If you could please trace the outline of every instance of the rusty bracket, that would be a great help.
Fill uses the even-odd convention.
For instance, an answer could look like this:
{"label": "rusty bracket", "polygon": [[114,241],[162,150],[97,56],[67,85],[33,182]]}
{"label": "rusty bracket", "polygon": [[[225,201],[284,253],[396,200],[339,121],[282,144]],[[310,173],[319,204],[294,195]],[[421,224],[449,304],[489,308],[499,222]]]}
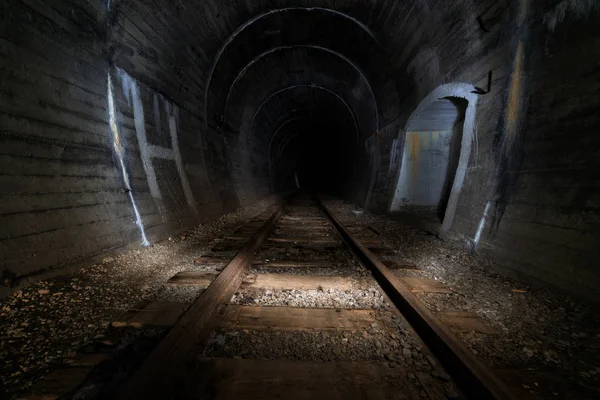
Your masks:
{"label": "rusty bracket", "polygon": [[493,76],[493,72],[491,69],[488,73],[488,77],[487,90],[485,90],[479,87],[475,86],[475,90],[471,91],[471,93],[482,95],[488,94],[491,90],[492,80]]}

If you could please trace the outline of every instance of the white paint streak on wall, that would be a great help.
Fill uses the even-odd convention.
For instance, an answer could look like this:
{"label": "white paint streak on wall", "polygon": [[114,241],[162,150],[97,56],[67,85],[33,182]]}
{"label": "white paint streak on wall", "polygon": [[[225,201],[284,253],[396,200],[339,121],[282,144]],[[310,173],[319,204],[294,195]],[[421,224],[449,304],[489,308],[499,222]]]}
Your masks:
{"label": "white paint streak on wall", "polygon": [[122,87],[123,93],[129,104],[133,108],[135,128],[139,146],[140,154],[150,190],[152,196],[164,221],[167,217],[152,160],[154,158],[158,158],[175,161],[180,180],[188,205],[193,212],[197,214],[197,208],[183,163],[178,143],[179,108],[161,96],[154,93],[153,100],[153,108],[155,121],[157,129],[161,129],[160,102],[163,101],[169,125],[169,132],[172,148],[167,148],[154,145],[148,143],[143,105],[138,83],[122,69],[116,68]]}
{"label": "white paint streak on wall", "polygon": [[121,80],[123,93],[127,99],[130,106],[133,107],[134,115],[134,121],[141,157],[152,197],[156,199],[162,200],[162,196],[159,190],[153,165],[150,157],[148,153],[147,138],[143,105],[137,82],[127,74],[124,70],[117,68],[117,72]]}
{"label": "white paint streak on wall", "polygon": [[134,123],[142,162],[151,194],[155,202],[163,220],[165,222],[167,218],[165,208],[162,201],[162,195],[159,188],[156,175],[148,148],[147,136],[145,124],[145,119],[142,100],[137,82],[122,69],[116,68],[117,73],[121,81],[123,93],[127,99],[129,104],[133,109],[134,115]]}
{"label": "white paint streak on wall", "polygon": [[396,170],[398,158],[399,148],[399,138],[394,138],[392,144],[389,166],[388,171],[388,176],[392,176],[390,175]]}
{"label": "white paint streak on wall", "polygon": [[108,76],[108,92],[107,96],[108,100],[109,118],[109,123],[111,134],[113,141],[113,147],[118,159],[125,187],[127,189],[130,201],[134,211],[136,224],[141,234],[143,246],[150,246],[149,240],[147,239],[142,219],[137,206],[133,193],[128,173],[125,164],[125,150],[117,121],[117,114],[114,99],[114,93],[112,81],[109,71]]}
{"label": "white paint streak on wall", "polygon": [[475,237],[474,236],[473,242],[476,249],[478,245],[481,237],[481,234],[485,226],[486,222],[488,216],[491,203],[492,202],[488,201],[478,227]]}
{"label": "white paint streak on wall", "polygon": [[165,106],[170,109],[171,112],[167,114],[169,117],[169,128],[171,139],[172,151],[185,196],[189,206],[192,211],[197,214],[198,212],[191,188],[179,149],[178,137],[179,117],[179,108],[165,101]]}
{"label": "white paint streak on wall", "polygon": [[544,15],[543,21],[552,33],[558,25],[565,21],[568,15],[570,15],[575,19],[584,19],[596,9],[600,9],[600,1],[596,0],[563,0],[553,8],[554,9]]}

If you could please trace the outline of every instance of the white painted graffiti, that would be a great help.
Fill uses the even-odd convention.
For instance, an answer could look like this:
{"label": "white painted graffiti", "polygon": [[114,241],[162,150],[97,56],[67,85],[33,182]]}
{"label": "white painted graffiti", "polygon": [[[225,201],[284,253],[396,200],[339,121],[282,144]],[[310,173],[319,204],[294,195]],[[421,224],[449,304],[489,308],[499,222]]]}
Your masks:
{"label": "white painted graffiti", "polygon": [[163,104],[168,120],[169,134],[171,142],[171,148],[154,145],[148,142],[143,103],[138,82],[119,67],[115,69],[121,82],[123,93],[133,111],[135,128],[139,146],[139,150],[151,195],[155,201],[163,219],[166,220],[166,211],[162,201],[163,197],[158,183],[155,169],[152,160],[156,158],[175,161],[181,185],[190,210],[197,214],[197,208],[181,156],[178,140],[179,116],[179,108],[161,95],[154,93],[153,100],[155,122],[158,130],[161,126],[160,105]]}
{"label": "white painted graffiti", "polygon": [[388,169],[388,179],[393,176],[397,168],[398,158],[399,158],[400,144],[400,137],[396,138],[394,138],[392,143],[390,155],[390,161]]}
{"label": "white painted graffiti", "polygon": [[118,160],[125,187],[134,212],[136,225],[139,229],[142,240],[142,246],[149,246],[150,242],[147,238],[141,216],[134,197],[128,172],[125,163],[125,150],[124,145],[117,120],[117,113],[114,96],[114,90],[112,80],[109,71],[107,81],[107,86],[108,90],[107,97],[108,101],[109,123],[110,130],[113,147]]}

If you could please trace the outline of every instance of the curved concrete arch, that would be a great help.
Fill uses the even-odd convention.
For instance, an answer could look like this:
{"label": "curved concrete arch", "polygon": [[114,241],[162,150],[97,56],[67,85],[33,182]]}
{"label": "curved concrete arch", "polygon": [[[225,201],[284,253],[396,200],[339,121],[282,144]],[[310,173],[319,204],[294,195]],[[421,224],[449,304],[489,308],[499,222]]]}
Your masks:
{"label": "curved concrete arch", "polygon": [[348,111],[352,117],[355,129],[357,143],[360,139],[360,134],[358,124],[355,116],[347,102],[340,96],[336,93],[326,88],[320,86],[314,85],[293,85],[279,90],[273,93],[263,100],[253,115],[252,120],[249,127],[249,131],[252,131],[257,116],[266,103],[268,103],[273,97],[286,91],[292,90],[296,88],[311,88],[321,90],[326,92],[332,95],[338,99],[345,107]]}
{"label": "curved concrete arch", "polygon": [[268,153],[269,174],[271,174],[271,158],[272,148],[274,141],[275,138],[284,127],[290,123],[295,121],[300,120],[306,119],[306,117],[292,117],[294,118],[290,118],[282,123],[277,129],[272,136],[269,142]]}
{"label": "curved concrete arch", "polygon": [[291,123],[298,120],[302,120],[306,118],[306,117],[301,116],[303,117],[296,117],[290,118],[282,123],[277,129],[272,136],[269,142],[269,149],[268,151],[270,155],[271,153],[273,142],[275,138],[284,127],[290,123]]}
{"label": "curved concrete arch", "polygon": [[264,18],[280,13],[294,11],[302,11],[309,12],[316,11],[329,13],[333,15],[341,17],[350,21],[355,24],[369,36],[373,39],[378,46],[380,45],[374,34],[369,29],[365,24],[350,16],[337,10],[321,7],[288,7],[269,11],[259,15],[247,21],[243,24],[227,39],[219,50],[211,67],[206,84],[204,98],[204,117],[207,125],[208,123],[208,98],[213,76],[217,66],[220,60],[227,48],[245,29]]}
{"label": "curved concrete arch", "polygon": [[[446,232],[450,230],[453,222],[460,194],[466,174],[473,140],[476,139],[476,129],[475,124],[478,95],[474,93],[475,87],[471,84],[458,82],[441,85],[423,99],[409,118],[405,126],[409,127],[419,118],[428,107],[437,101],[451,97],[464,99],[467,101],[467,105],[463,127],[461,145],[459,159],[442,226],[442,232]],[[398,209],[399,201],[398,194],[400,178],[402,171],[399,171],[393,199],[390,207],[390,211],[394,211]],[[402,134],[407,131],[403,128],[400,133]]]}
{"label": "curved concrete arch", "polygon": [[[274,48],[262,53],[249,62],[238,74],[230,86],[227,95],[225,105],[223,111],[223,115],[225,115],[233,88],[250,67],[262,59],[277,52],[297,48],[308,48],[326,52],[339,58],[350,65],[359,75],[368,87],[371,99],[375,110],[376,122],[376,131],[379,130],[379,126],[380,124],[378,107],[374,92],[369,81],[361,70],[349,59],[343,55],[337,52],[320,46],[310,45],[294,45],[292,46],[281,46]],[[320,88],[320,86],[314,86]],[[348,104],[344,101],[346,105]]]}
{"label": "curved concrete arch", "polygon": [[[283,128],[292,122],[307,119],[309,119],[305,116],[296,116],[298,117],[293,117],[288,119],[281,124],[280,125],[274,133],[271,138],[269,142],[268,154],[270,155],[272,151],[272,147],[275,139]],[[318,121],[325,122],[325,121],[321,119],[317,119],[320,120]],[[277,155],[279,152],[279,146],[278,148]]]}
{"label": "curved concrete arch", "polygon": [[293,117],[283,122],[277,129],[269,141],[269,145],[267,155],[268,168],[269,178],[269,183],[273,188],[272,169],[272,163],[271,156],[274,139],[279,133],[283,127],[294,121],[305,119],[305,117]]}

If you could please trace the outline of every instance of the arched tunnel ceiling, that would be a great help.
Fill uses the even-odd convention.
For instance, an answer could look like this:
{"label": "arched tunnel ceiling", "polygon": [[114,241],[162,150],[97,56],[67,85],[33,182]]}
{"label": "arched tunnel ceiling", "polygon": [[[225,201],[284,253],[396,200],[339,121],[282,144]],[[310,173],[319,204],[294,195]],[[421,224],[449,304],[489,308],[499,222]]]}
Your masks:
{"label": "arched tunnel ceiling", "polygon": [[344,135],[345,142],[357,143],[359,135],[358,126],[353,114],[346,104],[333,92],[327,89],[313,86],[298,86],[280,90],[264,102],[256,114],[255,119],[248,125],[243,127],[251,133],[247,136],[253,140],[244,141],[243,145],[252,150],[253,157],[259,158],[272,155],[266,153],[274,139],[283,140],[282,136],[285,132],[285,125],[294,120],[317,120],[327,122],[332,128],[331,135]]}
{"label": "arched tunnel ceiling", "polygon": [[[243,101],[236,99],[240,86],[252,80],[245,75],[251,74],[262,78],[260,83],[253,88],[273,92],[292,83],[309,84],[316,80],[319,86],[331,88],[349,103],[356,94],[346,89],[340,93],[339,86],[353,86],[360,80],[363,87],[359,91],[368,90],[370,99],[366,95],[360,107],[353,107],[355,111],[367,107],[375,110],[375,119],[385,123],[397,116],[399,99],[390,62],[386,53],[375,36],[367,26],[354,17],[339,11],[322,7],[314,8],[296,6],[278,9],[257,15],[244,22],[225,42],[216,56],[205,89],[205,110],[207,123],[217,125],[222,121],[237,129],[235,121],[229,121],[229,117],[236,117],[229,108],[232,102],[244,102],[248,108],[254,103],[263,101],[264,94],[255,95],[253,99],[242,97]],[[314,66],[309,74],[303,66],[312,62]],[[369,134],[373,134],[378,129],[378,124]],[[353,71],[342,75],[338,71]]]}
{"label": "arched tunnel ceiling", "polygon": [[[366,171],[369,162],[364,140],[385,129],[392,128],[410,114],[409,107],[443,79],[453,79],[453,66],[442,63],[445,57],[457,58],[461,55],[440,53],[434,43],[463,40],[466,33],[477,29],[460,23],[450,39],[436,27],[445,12],[453,13],[453,19],[459,19],[466,12],[472,17],[473,7],[466,9],[463,3],[471,0],[447,4],[442,11],[437,0],[372,0],[368,1],[356,0],[266,0],[261,2],[224,0],[206,0],[193,6],[169,3],[166,7],[176,14],[180,26],[170,27],[183,41],[175,41],[174,55],[191,56],[193,75],[178,69],[177,60],[165,60],[165,67],[179,77],[179,86],[166,87],[166,95],[174,91],[186,108],[202,119],[206,130],[222,133],[233,152],[231,157],[239,187],[265,187],[263,179],[248,178],[256,171],[264,169],[269,157],[269,138],[288,120],[297,116],[299,111],[290,101],[272,105],[282,99],[278,94],[282,91],[289,96],[299,92],[295,88],[315,87],[335,101],[321,102],[318,111],[313,106],[309,112],[343,117],[326,119],[339,139],[345,141],[351,136],[353,163],[361,165],[355,170]],[[366,175],[341,177],[351,181],[366,180]],[[250,159],[262,165],[248,169]],[[160,0],[147,0],[154,5]],[[256,146],[268,146],[259,151]]]}
{"label": "arched tunnel ceiling", "polygon": [[[276,47],[310,45],[322,47],[342,55],[363,72],[373,89],[380,115],[381,129],[410,112],[405,109],[443,81],[437,78],[453,79],[459,65],[452,60],[466,60],[466,49],[457,54],[444,51],[448,42],[480,41],[475,15],[487,12],[488,4],[466,0],[447,2],[436,0],[343,0],[276,0],[254,1],[206,0],[195,2],[164,2],[160,0],[145,0],[142,5],[136,0],[114,1],[115,15],[123,15],[122,26],[148,30],[150,22],[158,33],[136,58],[142,64],[151,58],[178,79],[173,85],[163,74],[149,80],[143,68],[130,61],[132,49],[138,44],[134,35],[115,45],[115,63],[131,72],[132,76],[147,83],[180,103],[208,126],[219,127],[224,102],[237,75],[256,57]],[[449,14],[453,20],[466,22],[456,25],[451,34],[439,28]],[[178,24],[167,25],[164,18],[154,21],[154,10],[163,10],[158,14],[176,16]],[[164,42],[164,36],[176,39],[171,43]],[[165,54],[154,50],[168,47]]]}
{"label": "arched tunnel ceiling", "polygon": [[[307,48],[294,48],[282,50],[291,54],[285,57],[272,56],[264,58],[253,66],[234,86],[224,114],[224,122],[239,129],[242,135],[248,133],[247,127],[256,119],[256,115],[266,103],[272,100],[280,91],[289,90],[295,87],[314,86],[333,93],[352,112],[363,137],[367,137],[378,129],[378,118],[377,109],[367,81],[354,69],[337,56],[319,49]],[[265,69],[269,69],[273,73],[265,74]],[[332,75],[338,78],[331,81]]]}
{"label": "arched tunnel ceiling", "polygon": [[[311,85],[297,85],[281,89],[266,99],[260,106],[250,124],[250,136],[258,137],[271,137],[278,132],[271,129],[280,129],[282,123],[286,122],[300,112],[308,113],[308,117],[320,115],[323,120],[329,120],[337,126],[342,127],[348,140],[358,142],[360,138],[360,129],[354,114],[346,102],[333,91],[323,87]],[[280,121],[274,123],[271,121]]]}
{"label": "arched tunnel ceiling", "polygon": [[282,123],[272,136],[269,145],[269,150],[270,162],[278,162],[282,159],[282,155],[289,144],[299,136],[305,134],[306,131],[316,126],[320,125],[329,129],[333,129],[334,128],[329,121],[323,119],[316,115],[298,115],[289,119]]}

